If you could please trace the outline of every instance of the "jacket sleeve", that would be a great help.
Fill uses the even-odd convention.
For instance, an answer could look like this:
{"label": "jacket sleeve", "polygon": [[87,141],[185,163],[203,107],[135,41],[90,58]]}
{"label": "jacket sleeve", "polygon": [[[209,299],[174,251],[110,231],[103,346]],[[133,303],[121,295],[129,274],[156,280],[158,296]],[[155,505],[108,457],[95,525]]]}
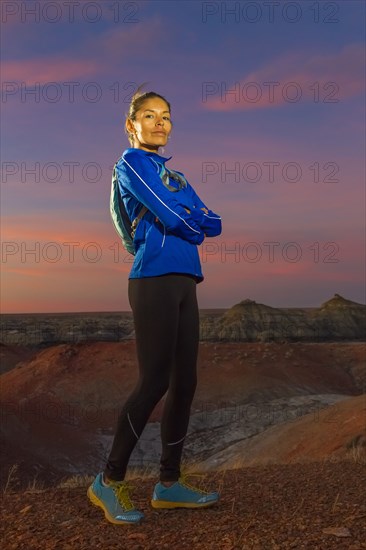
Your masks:
{"label": "jacket sleeve", "polygon": [[132,152],[126,154],[117,165],[117,172],[120,188],[122,181],[123,188],[133,195],[136,199],[147,207],[163,224],[168,231],[194,244],[201,244],[205,237],[204,232],[197,223],[177,200],[172,192],[165,188],[153,164],[149,158]]}
{"label": "jacket sleeve", "polygon": [[[199,197],[194,190],[190,184],[188,184],[195,208],[191,210],[191,216],[201,228],[204,232],[205,236],[210,237],[214,237],[221,234],[222,230],[222,226],[221,217],[208,208]],[[209,213],[205,213],[201,208],[205,208]]]}

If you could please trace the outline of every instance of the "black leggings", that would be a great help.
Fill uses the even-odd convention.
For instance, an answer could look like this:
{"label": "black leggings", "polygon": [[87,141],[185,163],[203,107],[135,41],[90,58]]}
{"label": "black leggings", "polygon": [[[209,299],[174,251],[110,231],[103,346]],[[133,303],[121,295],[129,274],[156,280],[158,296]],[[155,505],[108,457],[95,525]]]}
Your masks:
{"label": "black leggings", "polygon": [[191,406],[197,383],[196,367],[199,341],[199,312],[196,293],[196,281],[193,276],[173,273],[160,276],[134,279],[128,280],[128,293],[130,305],[133,313],[139,373],[138,383],[126,401],[119,415],[117,428],[112,447],[104,472],[107,478],[114,480],[124,480],[129,458],[154,408],[167,391],[161,423],[162,454],[160,464],[160,481],[176,481],[180,475],[180,465],[184,442],[188,427]]}

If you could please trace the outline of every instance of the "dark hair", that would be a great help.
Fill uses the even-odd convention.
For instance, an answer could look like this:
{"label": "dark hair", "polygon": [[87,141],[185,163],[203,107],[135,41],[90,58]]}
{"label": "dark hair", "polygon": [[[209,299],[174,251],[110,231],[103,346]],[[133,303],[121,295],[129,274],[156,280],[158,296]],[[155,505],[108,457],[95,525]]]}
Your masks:
{"label": "dark hair", "polygon": [[[171,107],[169,102],[161,95],[157,93],[152,91],[146,92],[141,91],[142,87],[148,83],[142,83],[138,88],[134,95],[132,97],[126,117],[126,123],[127,119],[136,120],[136,113],[142,108],[143,104],[147,99],[154,98],[159,98],[163,100],[167,104],[169,112],[171,113]],[[133,146],[133,140],[132,135],[128,132],[125,123],[125,132],[127,135],[131,145]]]}

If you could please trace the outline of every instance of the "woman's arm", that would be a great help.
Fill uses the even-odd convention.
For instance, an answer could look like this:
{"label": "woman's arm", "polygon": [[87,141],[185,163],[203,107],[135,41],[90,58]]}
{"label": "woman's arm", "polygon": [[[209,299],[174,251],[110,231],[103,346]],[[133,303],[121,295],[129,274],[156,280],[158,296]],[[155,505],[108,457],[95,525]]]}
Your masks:
{"label": "woman's arm", "polygon": [[214,237],[222,233],[222,228],[221,217],[208,208],[199,197],[194,190],[188,182],[188,187],[192,197],[195,207],[190,213],[192,217],[201,228],[204,232],[205,236],[210,237]]}
{"label": "woman's arm", "polygon": [[204,232],[195,220],[176,199],[173,193],[166,189],[162,183],[154,165],[150,159],[132,151],[127,153],[117,164],[117,171],[121,192],[126,190],[133,195],[136,199],[147,207],[163,224],[167,230],[194,244],[201,244],[205,237]]}

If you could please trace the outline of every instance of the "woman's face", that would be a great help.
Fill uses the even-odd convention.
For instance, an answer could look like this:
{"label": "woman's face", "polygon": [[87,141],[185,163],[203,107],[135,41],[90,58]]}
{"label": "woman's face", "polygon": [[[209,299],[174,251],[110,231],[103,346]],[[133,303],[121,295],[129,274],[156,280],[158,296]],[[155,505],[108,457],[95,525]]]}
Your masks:
{"label": "woman's face", "polygon": [[136,114],[136,121],[127,120],[127,130],[134,135],[134,147],[149,151],[157,151],[159,147],[165,146],[172,128],[169,109],[165,101],[160,98],[149,98],[144,101],[140,109]]}

